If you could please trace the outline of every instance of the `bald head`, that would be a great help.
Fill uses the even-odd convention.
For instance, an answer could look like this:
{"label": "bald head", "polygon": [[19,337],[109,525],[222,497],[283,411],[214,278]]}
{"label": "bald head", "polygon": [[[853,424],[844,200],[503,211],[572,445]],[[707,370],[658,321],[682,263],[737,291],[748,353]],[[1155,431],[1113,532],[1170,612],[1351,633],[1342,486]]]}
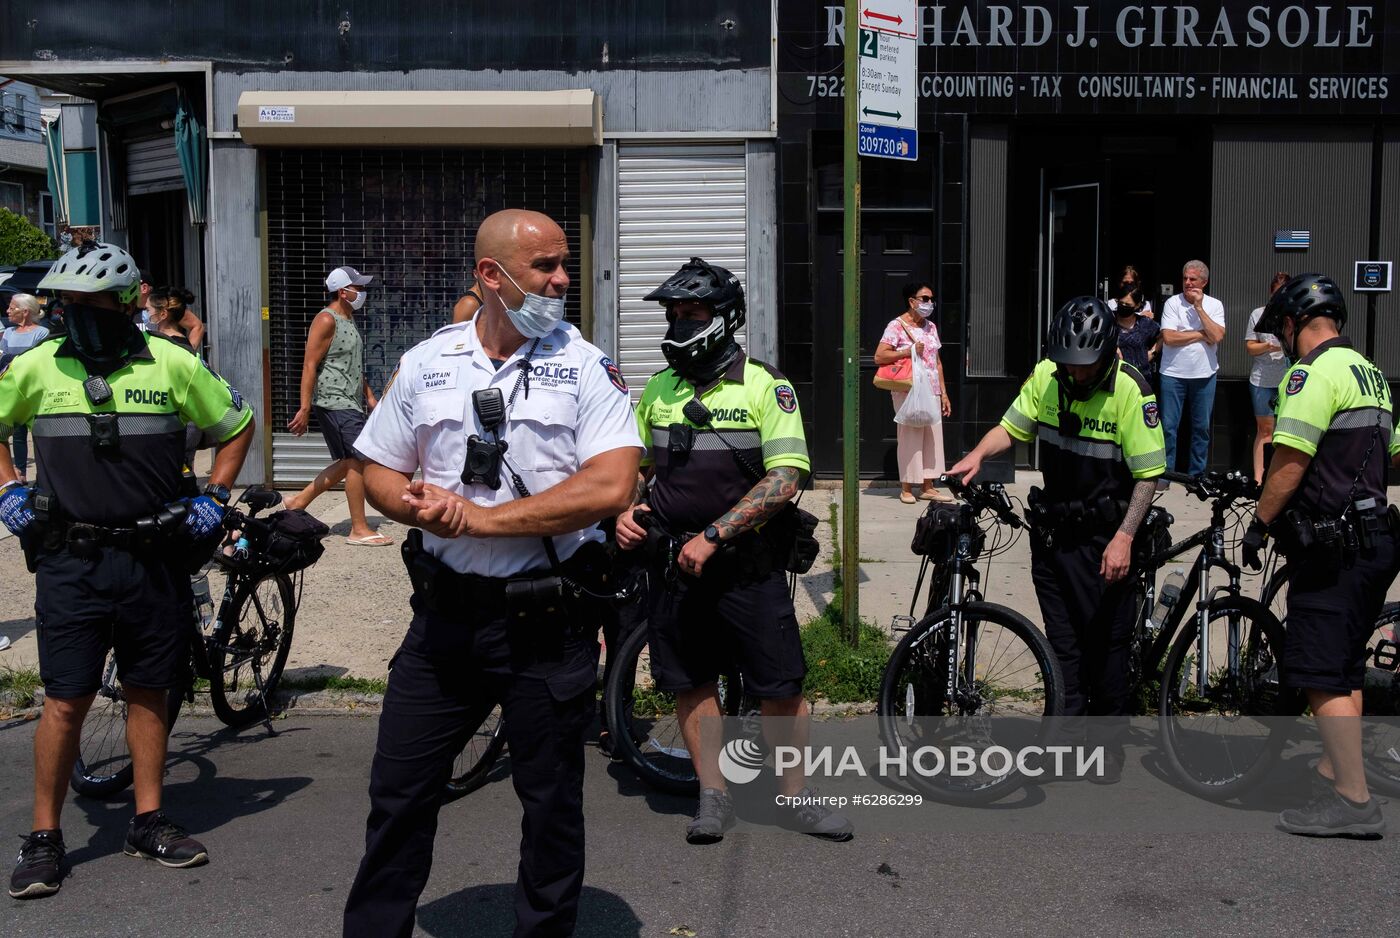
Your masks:
{"label": "bald head", "polygon": [[476,280],[488,290],[483,296],[484,308],[491,312],[501,308],[503,304],[517,310],[528,292],[548,297],[563,297],[571,281],[565,267],[570,254],[565,234],[558,224],[546,215],[532,211],[512,209],[494,213],[482,222],[476,237]]}
{"label": "bald head", "polygon": [[506,209],[488,216],[479,227],[475,241],[475,256],[478,262],[488,259],[509,263],[520,258],[523,248],[554,242],[562,245],[565,241],[564,233],[555,221],[542,213],[519,209]]}

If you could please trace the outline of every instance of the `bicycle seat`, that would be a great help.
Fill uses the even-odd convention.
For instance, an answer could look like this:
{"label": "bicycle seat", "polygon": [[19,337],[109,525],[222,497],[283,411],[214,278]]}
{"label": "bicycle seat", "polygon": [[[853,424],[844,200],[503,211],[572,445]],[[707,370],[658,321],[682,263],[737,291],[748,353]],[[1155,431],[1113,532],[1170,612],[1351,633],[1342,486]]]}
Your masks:
{"label": "bicycle seat", "polygon": [[242,494],[239,501],[248,505],[254,512],[259,512],[282,503],[282,497],[278,491],[263,487],[250,487]]}

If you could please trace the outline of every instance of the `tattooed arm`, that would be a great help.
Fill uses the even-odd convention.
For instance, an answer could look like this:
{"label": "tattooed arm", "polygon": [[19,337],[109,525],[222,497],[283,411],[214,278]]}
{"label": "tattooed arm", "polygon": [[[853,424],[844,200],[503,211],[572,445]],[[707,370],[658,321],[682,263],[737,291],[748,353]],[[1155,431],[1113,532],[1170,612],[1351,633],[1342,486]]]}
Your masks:
{"label": "tattooed arm", "polygon": [[[802,471],[794,467],[781,466],[769,471],[732,509],[714,523],[721,541],[727,541],[743,533],[754,529],[774,515],[798,493],[802,480]],[[710,542],[701,533],[685,544],[678,557],[678,564],[682,571],[692,576],[699,576],[706,562],[718,549],[718,545]]]}
{"label": "tattooed arm", "polygon": [[1101,574],[1108,583],[1115,583],[1127,575],[1131,565],[1131,554],[1133,539],[1141,522],[1151,505],[1156,485],[1156,479],[1136,480],[1127,510],[1118,530],[1105,549],[1101,562]]}
{"label": "tattooed arm", "polygon": [[727,541],[746,531],[754,529],[770,518],[798,493],[802,480],[802,471],[795,467],[779,466],[770,471],[728,512],[715,522],[721,541]]}

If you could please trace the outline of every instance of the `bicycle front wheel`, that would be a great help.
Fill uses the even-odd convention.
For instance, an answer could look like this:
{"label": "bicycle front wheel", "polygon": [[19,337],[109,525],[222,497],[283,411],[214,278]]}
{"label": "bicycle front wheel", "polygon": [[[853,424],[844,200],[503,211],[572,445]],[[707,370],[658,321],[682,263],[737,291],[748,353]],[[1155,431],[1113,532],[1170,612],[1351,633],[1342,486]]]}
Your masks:
{"label": "bicycle front wheel", "polygon": [[284,574],[266,574],[257,579],[240,585],[234,597],[232,621],[217,623],[209,644],[211,702],[216,714],[227,726],[239,727],[263,719],[269,712],[268,705],[280,679],[289,654],[296,614],[295,594],[291,578]]}
{"label": "bicycle front wheel", "polygon": [[[127,698],[118,676],[115,654],[109,650],[103,667],[101,684],[80,731],[78,756],[70,777],[70,786],[76,794],[93,798],[106,798],[125,790],[133,782],[133,769],[126,738]],[[167,692],[166,705],[167,734],[173,726],[183,702],[183,684]]]}
{"label": "bicycle front wheel", "polygon": [[[604,696],[607,723],[612,736],[613,756],[629,765],[646,784],[659,790],[682,795],[695,795],[698,791],[698,778],[678,721],[675,695],[658,688],[652,676],[648,648],[648,628],[642,622],[626,639],[617,651],[618,658],[610,673]],[[722,712],[730,716],[739,715],[742,696],[741,682],[737,676],[721,676],[719,683]]]}
{"label": "bicycle front wheel", "polygon": [[487,780],[490,772],[506,748],[501,707],[497,704],[468,738],[461,753],[456,758],[451,775],[446,785],[446,795],[449,800],[462,797],[482,787]]}
{"label": "bicycle front wheel", "polygon": [[1301,713],[1301,698],[1288,688],[1282,662],[1283,628],[1263,604],[1245,597],[1223,597],[1207,606],[1207,649],[1201,652],[1199,619],[1191,617],[1174,640],[1167,657],[1159,692],[1159,724],[1168,761],[1183,788],[1204,799],[1227,800],[1251,788],[1273,767],[1288,735],[1288,718]]}
{"label": "bicycle front wheel", "polygon": [[[976,602],[963,605],[959,613],[945,606],[916,623],[893,651],[882,678],[878,710],[882,737],[887,748],[914,751],[927,746],[944,751],[953,746],[970,746],[980,754],[994,747],[1017,748],[1044,744],[1054,733],[1052,722],[1043,718],[1064,713],[1064,686],[1059,664],[1047,639],[1028,619],[1013,610],[995,604]],[[985,770],[961,776],[948,772],[909,775],[909,780],[933,799],[955,804],[983,804],[1004,797],[1025,783],[1024,777],[1013,768],[999,775]]]}

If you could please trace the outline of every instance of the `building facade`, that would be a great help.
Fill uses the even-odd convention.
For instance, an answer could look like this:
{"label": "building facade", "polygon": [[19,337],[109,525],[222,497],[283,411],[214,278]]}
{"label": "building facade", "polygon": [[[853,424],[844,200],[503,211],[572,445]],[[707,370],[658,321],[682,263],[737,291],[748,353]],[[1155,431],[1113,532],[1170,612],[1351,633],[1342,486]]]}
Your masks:
{"label": "building facade", "polygon": [[[1274,271],[1324,270],[1348,288],[1348,334],[1393,377],[1400,376],[1400,306],[1393,292],[1351,291],[1357,262],[1397,259],[1400,236],[1400,3],[1302,5],[1249,0],[1150,6],[1115,1],[1078,4],[918,4],[919,161],[862,160],[862,475],[892,477],[894,429],[888,395],[870,388],[872,353],[886,322],[904,307],[898,291],[905,279],[926,278],[934,284],[955,416],[944,425],[949,454],[964,452],[998,419],[1039,354],[1047,317],[1069,296],[1105,293],[1127,263],[1136,266],[1154,308],[1180,290],[1181,265],[1194,258],[1211,266],[1210,293],[1222,300],[1228,317],[1214,417],[1212,465],[1247,468],[1254,425],[1245,380],[1250,366],[1242,338],[1250,311],[1263,304]],[[847,34],[843,4],[781,2],[778,83],[780,173],[782,362],[799,384],[806,417],[824,426],[840,426],[840,374],[842,59]],[[829,472],[840,467],[840,440],[819,438],[815,464]],[[1016,461],[1033,466],[1035,451],[1022,447]]]}
{"label": "building facade", "polygon": [[0,79],[0,206],[20,215],[52,236],[55,232],[52,203],[47,186],[47,164],[41,131],[42,125],[39,91],[32,86],[20,81]]}
{"label": "building facade", "polygon": [[[449,320],[453,304],[470,283],[473,235],[482,217],[503,207],[530,207],[550,213],[563,224],[574,256],[568,314],[593,341],[615,356],[636,391],[661,364],[658,342],[666,326],[659,307],[640,298],[694,253],[733,269],[750,293],[749,345],[760,358],[776,356],[776,115],[773,91],[776,4],[524,0],[510,5],[465,5],[443,0],[358,3],[351,11],[263,1],[125,8],[109,22],[93,23],[85,2],[16,0],[0,10],[0,73],[73,93],[94,102],[102,234],[131,248],[157,279],[187,284],[210,327],[210,360],[257,407],[263,432],[244,477],[291,483],[310,478],[328,459],[314,434],[297,440],[283,431],[295,410],[306,329],[327,298],[321,282],[332,267],[345,263],[377,276],[369,307],[360,319],[371,383],[383,386],[402,352]],[[182,165],[192,148],[177,139],[182,113],[195,118],[206,138],[204,177]]]}

